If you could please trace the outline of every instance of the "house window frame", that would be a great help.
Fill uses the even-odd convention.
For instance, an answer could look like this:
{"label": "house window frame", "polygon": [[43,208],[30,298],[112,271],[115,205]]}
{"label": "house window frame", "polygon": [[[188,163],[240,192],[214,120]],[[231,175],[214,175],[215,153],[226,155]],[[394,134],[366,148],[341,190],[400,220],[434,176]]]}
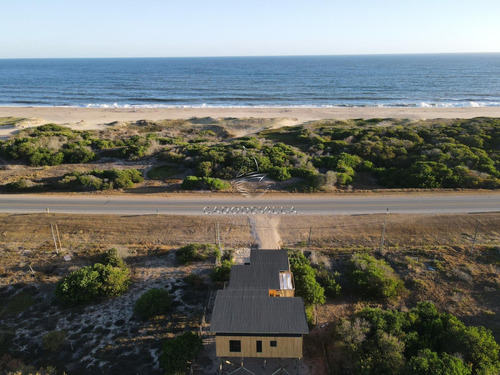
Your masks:
{"label": "house window frame", "polygon": [[270,347],[277,347],[277,341],[275,340],[271,340],[270,343]]}
{"label": "house window frame", "polygon": [[241,340],[229,340],[229,351],[232,353],[240,353],[241,351]]}
{"label": "house window frame", "polygon": [[262,340],[257,340],[256,343],[256,352],[258,353],[262,353]]}

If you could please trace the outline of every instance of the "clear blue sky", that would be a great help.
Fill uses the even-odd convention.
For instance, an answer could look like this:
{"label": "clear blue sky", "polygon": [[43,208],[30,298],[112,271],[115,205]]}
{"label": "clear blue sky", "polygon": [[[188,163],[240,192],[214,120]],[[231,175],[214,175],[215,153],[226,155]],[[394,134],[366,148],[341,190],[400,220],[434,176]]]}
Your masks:
{"label": "clear blue sky", "polygon": [[414,53],[484,52],[500,52],[500,0],[494,0],[315,0],[108,0],[0,0],[0,58],[35,57],[136,57],[276,55]]}

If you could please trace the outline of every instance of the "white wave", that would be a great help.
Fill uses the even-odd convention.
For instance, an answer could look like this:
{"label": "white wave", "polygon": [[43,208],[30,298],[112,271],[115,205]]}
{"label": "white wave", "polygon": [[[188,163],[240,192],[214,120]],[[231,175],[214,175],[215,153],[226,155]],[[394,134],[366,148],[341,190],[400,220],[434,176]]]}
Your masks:
{"label": "white wave", "polygon": [[193,108],[196,109],[207,108],[224,109],[222,108],[233,109],[243,109],[260,108],[264,109],[275,108],[282,109],[291,108],[361,108],[463,108],[472,107],[476,108],[483,107],[500,107],[500,102],[482,102],[466,101],[460,102],[439,102],[399,103],[367,104],[363,105],[359,104],[316,104],[272,105],[226,105],[208,104],[204,103],[199,105],[176,105],[154,104],[143,104],[139,105],[131,104],[105,103],[91,103],[84,105],[32,105],[26,106],[15,104],[10,104],[6,103],[0,104],[0,107],[38,107],[45,108],[49,107],[62,108],[92,108],[115,109],[185,109]]}

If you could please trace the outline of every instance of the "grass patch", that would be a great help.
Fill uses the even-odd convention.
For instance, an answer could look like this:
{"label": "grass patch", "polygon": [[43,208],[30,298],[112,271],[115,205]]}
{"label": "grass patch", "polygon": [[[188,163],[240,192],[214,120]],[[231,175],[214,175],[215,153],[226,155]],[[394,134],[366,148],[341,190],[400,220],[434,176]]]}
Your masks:
{"label": "grass patch", "polygon": [[2,117],[4,118],[0,118],[0,126],[12,126],[21,121],[25,119],[24,118],[10,117]]}
{"label": "grass patch", "polygon": [[19,314],[34,304],[34,299],[28,293],[23,292],[11,297],[7,303],[3,308],[0,308],[0,318],[11,315],[17,315]]}
{"label": "grass patch", "polygon": [[171,177],[177,173],[177,170],[173,169],[169,166],[164,165],[162,166],[155,167],[149,170],[147,174],[147,177],[154,180],[162,180]]}
{"label": "grass patch", "polygon": [[66,338],[66,332],[64,331],[51,331],[42,337],[42,349],[49,352],[57,352]]}

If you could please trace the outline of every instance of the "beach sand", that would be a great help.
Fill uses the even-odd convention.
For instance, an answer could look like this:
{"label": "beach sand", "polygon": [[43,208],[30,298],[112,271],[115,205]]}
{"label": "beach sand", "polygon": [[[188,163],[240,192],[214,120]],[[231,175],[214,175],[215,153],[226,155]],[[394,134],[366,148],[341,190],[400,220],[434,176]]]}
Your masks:
{"label": "beach sand", "polygon": [[135,121],[145,119],[150,120],[173,119],[185,119],[193,117],[231,117],[244,118],[248,117],[261,118],[293,118],[300,122],[324,119],[380,118],[398,118],[421,119],[446,118],[500,117],[500,107],[435,108],[375,108],[371,107],[359,108],[213,108],[136,108],[84,108],[62,107],[0,107],[0,117],[7,117],[40,118],[49,122],[61,124],[81,125],[90,128],[116,121]]}

